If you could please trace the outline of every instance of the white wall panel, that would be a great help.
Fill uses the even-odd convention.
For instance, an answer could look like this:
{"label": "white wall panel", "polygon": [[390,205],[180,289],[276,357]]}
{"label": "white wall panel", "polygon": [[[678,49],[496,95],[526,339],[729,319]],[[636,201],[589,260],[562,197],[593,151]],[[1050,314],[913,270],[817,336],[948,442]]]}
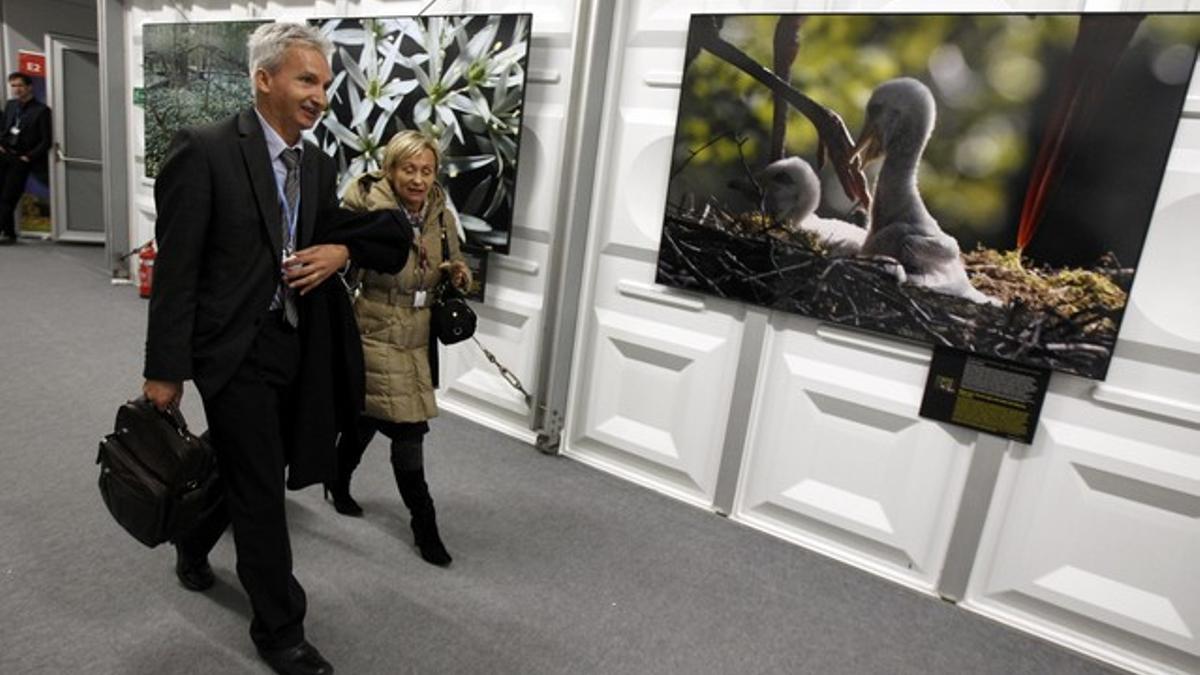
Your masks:
{"label": "white wall panel", "polygon": [[653,275],[648,262],[604,255],[594,286],[596,297],[585,311],[587,345],[579,357],[575,402],[570,411],[566,454],[693,503],[706,506],[712,504],[740,343],[742,313],[737,305],[706,300],[659,289],[643,280]]}
{"label": "white wall panel", "polygon": [[622,106],[619,111],[620,119],[613,135],[612,143],[616,148],[611,176],[613,190],[607,204],[612,206],[601,225],[604,233],[604,249],[608,251],[623,247],[648,252],[657,257],[675,121],[675,110]]}
{"label": "white wall panel", "polygon": [[302,22],[315,18],[323,18],[355,14],[361,16],[376,15],[365,7],[374,4],[386,7],[385,14],[403,14],[406,8],[408,12],[414,12],[420,9],[420,3],[414,0],[387,3],[351,2],[344,0],[271,0],[265,1],[259,0],[253,3],[258,16],[276,21],[291,21]]}
{"label": "white wall panel", "polygon": [[[1200,423],[1200,312],[1196,311],[1195,289],[1200,288],[1200,266],[1195,264],[1194,252],[1200,245],[1200,230],[1196,226],[1196,215],[1200,210],[1200,119],[1183,119],[1177,134],[1122,326],[1115,357],[1107,381],[1096,388],[1096,397],[1129,406],[1146,413],[1173,416],[1179,420]],[[1193,77],[1193,90],[1200,79]]]}
{"label": "white wall panel", "polygon": [[1200,266],[1195,264],[1195,252],[1200,246],[1200,228],[1195,227],[1196,214],[1200,212],[1200,120],[1184,119],[1180,124],[1143,252],[1143,258],[1153,263],[1138,266],[1134,288],[1121,331],[1122,340],[1145,343],[1168,349],[1200,353],[1200,313],[1186,310],[1195,304],[1194,290],[1200,288]]}
{"label": "white wall panel", "polygon": [[563,453],[702,507],[712,505],[740,346],[742,307],[663,289],[653,283],[666,194],[681,69],[689,16],[692,11],[735,11],[746,3],[662,2],[636,0],[618,3],[598,162],[598,184],[590,218],[593,228],[589,241]]}
{"label": "white wall panel", "polygon": [[1195,11],[1200,10],[1200,2],[1193,0],[1088,0],[1086,4],[1088,11],[1156,11],[1160,12],[1183,11]]}
{"label": "white wall panel", "polygon": [[830,342],[814,334],[815,321],[777,314],[774,318],[759,376],[734,518],[927,592],[935,590],[977,434],[917,417],[924,382],[927,348],[913,348],[914,358],[899,358]]}
{"label": "white wall panel", "polygon": [[[461,11],[467,13],[534,13],[535,43],[551,44],[556,47],[569,47],[574,34],[577,9],[578,3],[558,0],[505,0],[501,2],[494,0],[458,0],[462,7]],[[446,8],[454,4],[454,0],[442,0],[431,9],[429,13],[448,11]],[[424,6],[429,0],[423,0],[420,4]],[[391,0],[380,0],[387,3]]]}
{"label": "white wall panel", "polygon": [[536,101],[527,96],[526,105],[533,110],[526,114],[523,120],[520,154],[518,163],[519,177],[514,203],[514,224],[521,228],[520,234],[527,238],[535,238],[543,243],[549,241],[556,224],[550,219],[538,216],[545,213],[549,204],[538,202],[554,195],[562,175],[562,150],[565,144],[566,106],[561,104]]}
{"label": "white wall panel", "polygon": [[1195,573],[1200,554],[1200,430],[1111,411],[1100,411],[1087,399],[1057,394],[1047,397],[1035,445],[1015,448],[1005,459],[965,606],[1138,671],[1200,672],[1200,576]]}

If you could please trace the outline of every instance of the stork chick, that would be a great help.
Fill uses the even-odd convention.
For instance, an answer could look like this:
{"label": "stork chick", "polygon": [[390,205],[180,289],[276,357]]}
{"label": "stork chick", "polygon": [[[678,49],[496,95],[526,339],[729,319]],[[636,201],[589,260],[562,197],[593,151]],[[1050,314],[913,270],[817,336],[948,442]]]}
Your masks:
{"label": "stork chick", "polygon": [[860,253],[864,256],[880,256],[897,261],[903,268],[907,282],[941,293],[965,298],[980,303],[1000,303],[974,288],[967,277],[958,242],[943,231],[925,206],[917,187],[918,164],[935,125],[936,109],[934,98],[928,88],[918,80],[906,77],[887,81],[877,87],[868,101],[866,120],[853,152],[861,158],[864,166],[876,159],[883,158],[883,163],[875,184],[870,222]]}
{"label": "stork chick", "polygon": [[[866,233],[863,229],[849,222],[817,216],[815,212],[821,198],[821,188],[819,179],[808,163],[797,157],[793,156],[777,160],[755,174],[755,180],[762,192],[764,209],[773,220],[783,225],[789,232],[798,233],[803,231],[814,234],[819,245],[832,256],[847,256],[856,254],[861,247]],[[745,189],[752,188],[749,184],[738,181],[737,185]]]}

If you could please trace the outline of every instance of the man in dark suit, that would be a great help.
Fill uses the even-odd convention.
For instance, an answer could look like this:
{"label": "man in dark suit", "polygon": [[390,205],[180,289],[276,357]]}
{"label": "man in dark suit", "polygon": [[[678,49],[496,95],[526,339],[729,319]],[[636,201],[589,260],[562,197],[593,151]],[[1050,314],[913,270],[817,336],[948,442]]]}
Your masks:
{"label": "man in dark suit", "polygon": [[2,136],[0,134],[0,244],[11,244],[16,242],[15,218],[14,214],[25,188],[26,181],[32,170],[44,171],[51,142],[51,124],[49,108],[34,97],[32,78],[18,71],[8,75],[8,82],[12,98],[7,101],[4,111]]}
{"label": "man in dark suit", "polygon": [[226,494],[226,507],[177,541],[176,575],[186,588],[202,592],[215,582],[206,556],[228,523],[232,523],[239,576],[254,609],[250,633],[261,657],[278,673],[332,673],[332,667],[304,637],[305,593],[293,575],[285,508],[285,487],[298,488],[327,479],[333,471],[334,434],[349,425],[362,403],[362,354],[347,295],[333,274],[352,259],[361,266],[387,272],[398,272],[406,258],[412,235],[393,211],[354,220],[337,206],[335,163],[300,134],[318,121],[326,106],[332,46],[315,28],[274,22],[258,28],[248,42],[256,106],[215,125],[179,132],[155,183],[157,257],[147,333],[144,394],[160,408],[179,404],[184,380],[193,380],[201,395]]}

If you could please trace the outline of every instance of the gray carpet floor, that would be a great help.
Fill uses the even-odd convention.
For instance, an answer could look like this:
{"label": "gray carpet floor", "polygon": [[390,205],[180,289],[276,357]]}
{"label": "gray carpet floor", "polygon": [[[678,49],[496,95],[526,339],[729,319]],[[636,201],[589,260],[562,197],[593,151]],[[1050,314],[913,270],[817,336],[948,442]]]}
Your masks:
{"label": "gray carpet floor", "polygon": [[[291,494],[288,504],[296,571],[309,597],[308,636],[343,673],[823,673],[1096,673],[1113,671],[1065,650],[566,459],[551,457],[462,419],[443,414],[427,442],[427,466],[445,540],[456,560],[450,569],[434,568],[418,559],[390,475],[383,440],[372,444],[354,486],[367,512],[362,520],[337,516],[315,488]],[[231,539],[227,534],[212,556],[219,584],[207,594],[185,592],[172,575],[171,548],[145,549],[116,526],[105,511],[95,486],[97,439],[111,427],[116,405],[138,392],[146,304],[131,286],[110,286],[100,249],[29,242],[0,252],[0,673],[266,673],[248,638],[248,605],[236,579]],[[194,429],[204,428],[197,394],[188,386],[184,409]]]}

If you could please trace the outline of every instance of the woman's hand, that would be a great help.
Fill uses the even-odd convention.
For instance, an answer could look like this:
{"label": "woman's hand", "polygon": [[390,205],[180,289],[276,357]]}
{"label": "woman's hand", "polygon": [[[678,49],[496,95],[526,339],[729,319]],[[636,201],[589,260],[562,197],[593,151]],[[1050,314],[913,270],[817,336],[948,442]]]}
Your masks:
{"label": "woman's hand", "polygon": [[471,272],[468,266],[464,262],[457,260],[448,262],[444,262],[438,267],[444,272],[448,274],[451,282],[457,289],[465,291],[471,284]]}
{"label": "woman's hand", "polygon": [[288,286],[303,295],[317,287],[330,276],[343,268],[349,259],[349,252],[346,246],[339,244],[324,244],[309,247],[299,251],[284,261],[283,265]]}

